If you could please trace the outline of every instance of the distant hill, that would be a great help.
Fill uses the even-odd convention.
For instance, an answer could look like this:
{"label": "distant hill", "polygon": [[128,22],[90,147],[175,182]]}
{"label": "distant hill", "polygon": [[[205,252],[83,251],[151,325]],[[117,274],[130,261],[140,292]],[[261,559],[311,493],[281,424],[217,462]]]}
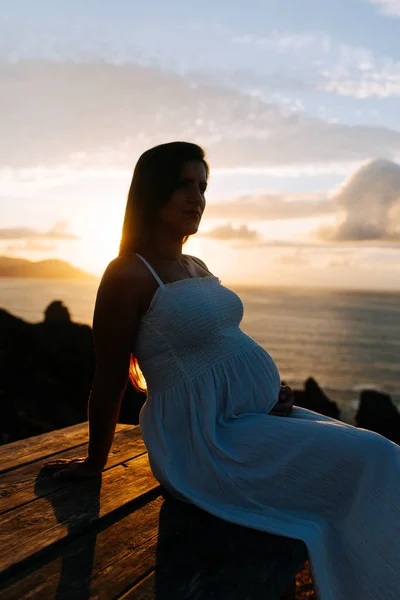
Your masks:
{"label": "distant hill", "polygon": [[87,280],[95,278],[94,276],[75,267],[64,261],[56,259],[52,259],[34,262],[24,259],[0,256],[0,277],[5,278],[38,278]]}

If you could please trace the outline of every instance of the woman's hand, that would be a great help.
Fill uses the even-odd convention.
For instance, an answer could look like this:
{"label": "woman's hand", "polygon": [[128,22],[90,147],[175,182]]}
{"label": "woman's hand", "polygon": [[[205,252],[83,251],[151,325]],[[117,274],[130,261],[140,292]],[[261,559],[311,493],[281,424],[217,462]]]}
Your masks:
{"label": "woman's hand", "polygon": [[101,475],[101,469],[97,468],[90,464],[88,458],[74,458],[72,459],[58,459],[44,463],[43,469],[54,473],[52,478],[81,479],[94,477]]}
{"label": "woman's hand", "polygon": [[270,412],[269,414],[277,416],[289,416],[293,410],[294,397],[292,389],[288,386],[282,384],[279,395],[278,402]]}

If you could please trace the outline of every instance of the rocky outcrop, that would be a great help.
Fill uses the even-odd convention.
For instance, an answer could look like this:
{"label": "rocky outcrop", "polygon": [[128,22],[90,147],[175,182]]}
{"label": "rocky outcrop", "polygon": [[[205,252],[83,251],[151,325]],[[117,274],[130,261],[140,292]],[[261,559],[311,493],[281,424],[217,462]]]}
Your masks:
{"label": "rocky outcrop", "polygon": [[308,409],[323,415],[331,417],[336,419],[340,419],[340,411],[336,403],[330,400],[312,377],[309,377],[304,384],[304,390],[294,390],[294,404],[301,407]]}
{"label": "rocky outcrop", "polygon": [[359,407],[355,417],[357,426],[366,429],[376,432],[395,442],[400,443],[400,414],[397,408],[392,401],[391,397],[387,394],[372,390],[364,390],[361,394]]}
{"label": "rocky outcrop", "polygon": [[[87,419],[87,406],[95,368],[95,360],[92,333],[90,326],[73,323],[68,310],[61,301],[56,300],[46,308],[43,321],[39,323],[28,323],[0,309],[0,442],[13,441],[82,422]],[[121,406],[120,422],[129,423],[137,423],[139,411],[144,401],[144,395],[137,393],[129,384]]]}

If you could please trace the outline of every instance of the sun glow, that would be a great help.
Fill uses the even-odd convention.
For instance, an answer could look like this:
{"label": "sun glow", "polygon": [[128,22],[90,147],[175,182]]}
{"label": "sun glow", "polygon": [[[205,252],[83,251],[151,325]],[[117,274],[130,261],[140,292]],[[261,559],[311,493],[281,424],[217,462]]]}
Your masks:
{"label": "sun glow", "polygon": [[[71,256],[71,262],[78,264],[82,264],[83,258],[87,269],[95,274],[100,275],[104,270],[109,262],[117,256],[121,237],[123,215],[110,214],[110,212],[104,212],[104,214],[98,213],[94,223],[92,219],[92,215],[82,219],[76,225],[75,230],[81,239],[79,250],[79,255]],[[199,257],[204,259],[204,241],[199,237],[191,236],[185,244],[183,248],[183,253]]]}
{"label": "sun glow", "polygon": [[76,225],[76,230],[81,240],[80,251],[85,259],[85,263],[89,265],[90,270],[96,274],[101,274],[109,262],[117,256],[118,252],[121,235],[123,218],[123,214],[117,214],[119,211],[104,210],[98,210],[93,218],[93,214],[85,215]]}

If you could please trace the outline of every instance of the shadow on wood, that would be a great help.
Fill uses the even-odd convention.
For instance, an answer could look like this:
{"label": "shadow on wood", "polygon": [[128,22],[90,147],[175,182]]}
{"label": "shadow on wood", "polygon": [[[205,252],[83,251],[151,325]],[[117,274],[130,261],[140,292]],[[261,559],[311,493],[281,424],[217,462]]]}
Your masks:
{"label": "shadow on wood", "polygon": [[[66,483],[64,491],[55,490],[54,480],[41,470],[35,481],[35,494],[41,497],[41,502],[49,502],[52,511],[44,511],[31,521],[37,534],[31,536],[29,557],[22,561],[4,583],[4,598],[8,600],[39,598],[86,600],[93,598],[108,600],[115,598],[142,600],[271,600],[291,600],[295,598],[291,583],[307,558],[306,548],[302,542],[246,528],[223,521],[189,504],[176,500],[163,492],[164,500],[159,496],[160,488],[152,489],[153,499],[146,493],[124,504],[121,497],[113,510],[106,510],[104,492],[107,483],[98,478],[85,481],[85,485]],[[66,535],[56,537],[52,533],[56,524],[65,530]],[[115,473],[120,481],[122,474]]]}
{"label": "shadow on wood", "polygon": [[306,547],[302,542],[253,530],[223,521],[189,504],[176,500],[164,493],[165,501],[160,512],[159,533],[156,557],[155,582],[155,600],[262,600],[280,600],[291,582],[307,560]]}
{"label": "shadow on wood", "polygon": [[[50,494],[55,484],[46,471],[40,471],[35,483],[35,493],[39,496],[45,495],[51,504],[58,523],[64,525],[68,531],[68,538],[71,540],[89,529],[89,533],[85,535],[85,544],[78,549],[74,545],[68,553],[68,548],[62,553],[60,574],[60,578],[54,598],[58,600],[68,600],[72,597],[76,600],[86,600],[90,598],[90,587],[97,533],[96,529],[89,527],[92,523],[98,521],[100,509],[100,503],[101,477],[88,480],[84,489],[84,494],[77,496],[72,492],[67,502],[56,494]],[[75,581],[77,585],[73,586]]]}

